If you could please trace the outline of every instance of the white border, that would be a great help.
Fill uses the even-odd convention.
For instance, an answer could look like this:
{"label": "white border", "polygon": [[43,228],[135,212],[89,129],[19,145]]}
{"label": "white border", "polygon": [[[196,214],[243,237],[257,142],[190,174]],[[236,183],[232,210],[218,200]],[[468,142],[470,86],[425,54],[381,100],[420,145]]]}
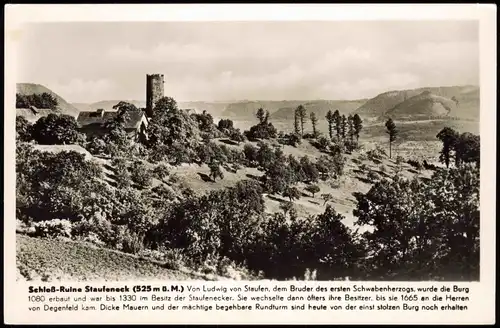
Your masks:
{"label": "white border", "polygon": [[[28,317],[20,310],[27,305],[16,298],[20,293],[20,285],[16,283],[15,246],[15,147],[14,112],[10,110],[15,94],[17,56],[15,51],[17,30],[24,24],[30,22],[123,21],[204,21],[311,20],[480,20],[480,64],[481,108],[480,123],[481,145],[481,283],[471,284],[480,297],[476,298],[475,313],[460,314],[455,312],[443,313],[439,315],[416,313],[371,312],[367,317],[357,316],[358,323],[390,322],[453,323],[493,323],[495,306],[495,216],[496,133],[496,5],[457,4],[451,5],[442,4],[430,5],[419,4],[403,5],[344,5],[266,4],[214,5],[109,5],[5,5],[5,83],[4,186],[4,311],[7,322],[42,322],[41,317]],[[196,318],[179,312],[176,317],[172,315],[160,317],[152,314],[147,316],[128,315],[121,313],[119,317],[93,318],[103,322],[171,322],[184,323],[188,318],[199,323],[208,322],[272,322],[281,318],[283,323],[323,323],[330,322],[322,315],[313,315],[299,319],[294,315],[273,314],[273,318],[254,313],[242,314],[235,313],[239,318],[226,317],[223,321],[212,320],[221,313],[212,313],[211,318],[201,315]],[[353,323],[353,319],[341,313],[331,313],[330,323]],[[73,315],[59,317],[62,323],[64,317],[73,322],[83,322],[91,319]]]}

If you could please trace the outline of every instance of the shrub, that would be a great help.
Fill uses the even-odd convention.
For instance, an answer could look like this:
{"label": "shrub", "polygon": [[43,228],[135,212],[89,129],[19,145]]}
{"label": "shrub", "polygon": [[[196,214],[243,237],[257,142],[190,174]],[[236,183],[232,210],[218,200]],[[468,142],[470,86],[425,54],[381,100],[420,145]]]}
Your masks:
{"label": "shrub", "polygon": [[320,190],[319,186],[315,185],[310,185],[306,187],[305,190],[311,193],[313,197],[314,197],[316,193],[320,191]]}
{"label": "shrub", "polygon": [[121,239],[122,245],[122,251],[126,253],[134,254],[138,254],[140,252],[144,249],[144,237],[141,235],[137,233],[131,232],[128,232],[124,233]]}
{"label": "shrub", "polygon": [[281,138],[283,141],[279,140],[284,144],[289,145],[295,147],[301,143],[302,139],[299,133],[292,133],[291,134],[283,135],[283,137]]}
{"label": "shrub", "polygon": [[227,129],[227,130],[231,130],[234,128],[234,124],[232,120],[228,119],[220,119],[218,123],[218,129],[222,131],[222,130]]}
{"label": "shrub", "polygon": [[91,154],[96,155],[101,155],[106,153],[107,146],[106,142],[102,139],[97,137],[92,137],[87,143],[85,147]]}
{"label": "shrub", "polygon": [[32,126],[24,117],[20,116],[16,116],[16,139],[21,140],[19,141],[27,142],[31,140],[32,138],[31,132]]}
{"label": "shrub", "polygon": [[84,218],[79,221],[74,223],[72,232],[73,236],[99,245],[105,245],[112,248],[117,248],[120,243],[120,234],[117,227],[113,225],[110,221],[105,218],[101,212],[96,212],[88,218]]}
{"label": "shrub", "polygon": [[54,219],[52,220],[43,221],[35,222],[33,225],[34,230],[31,234],[35,237],[48,237],[52,238],[59,237],[72,238],[72,223],[68,220]]}
{"label": "shrub", "polygon": [[249,164],[256,163],[258,158],[257,156],[258,154],[258,148],[254,146],[251,144],[248,143],[244,145],[244,147],[243,152],[246,159]]}
{"label": "shrub", "polygon": [[423,182],[416,178],[412,180],[400,178],[379,181],[365,194],[356,194],[357,206],[353,213],[359,219],[355,224],[373,226],[373,230],[367,231],[364,236],[368,250],[373,255],[365,260],[365,279],[384,280],[469,280],[479,279],[479,170],[471,168],[436,171],[428,182]]}
{"label": "shrub", "polygon": [[73,144],[83,139],[83,136],[77,130],[77,124],[74,117],[67,115],[50,114],[41,118],[32,126],[31,133],[32,137],[37,143],[50,145],[57,144]]}
{"label": "shrub", "polygon": [[276,138],[277,134],[277,130],[273,125],[273,124],[269,122],[267,123],[263,122],[258,124],[251,127],[250,130],[244,132],[244,134],[249,140],[266,139]]}
{"label": "shrub", "polygon": [[131,168],[131,175],[132,181],[133,181],[138,184],[141,188],[145,188],[149,187],[152,183],[152,179],[150,171],[145,164],[137,160]]}
{"label": "shrub", "polygon": [[367,178],[371,181],[373,182],[379,179],[379,176],[375,171],[371,170],[370,170],[367,175]]}
{"label": "shrub", "polygon": [[245,141],[245,136],[241,133],[239,129],[232,129],[229,135],[230,139],[238,143],[239,144],[244,141]]}
{"label": "shrub", "polygon": [[422,164],[421,162],[416,160],[411,160],[411,159],[406,162],[415,168],[415,169],[420,170],[422,169]]}
{"label": "shrub", "polygon": [[160,164],[156,166],[155,167],[152,171],[153,174],[158,180],[163,181],[168,177],[170,173],[168,167],[164,164]]}

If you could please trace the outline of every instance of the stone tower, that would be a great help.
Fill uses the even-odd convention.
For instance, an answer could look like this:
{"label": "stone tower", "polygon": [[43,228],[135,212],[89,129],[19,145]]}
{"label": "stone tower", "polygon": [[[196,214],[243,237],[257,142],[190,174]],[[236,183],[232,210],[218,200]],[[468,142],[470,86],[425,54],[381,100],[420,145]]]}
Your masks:
{"label": "stone tower", "polygon": [[158,100],[164,97],[164,74],[148,74],[146,77],[146,116],[151,117],[153,116],[153,110],[155,105]]}

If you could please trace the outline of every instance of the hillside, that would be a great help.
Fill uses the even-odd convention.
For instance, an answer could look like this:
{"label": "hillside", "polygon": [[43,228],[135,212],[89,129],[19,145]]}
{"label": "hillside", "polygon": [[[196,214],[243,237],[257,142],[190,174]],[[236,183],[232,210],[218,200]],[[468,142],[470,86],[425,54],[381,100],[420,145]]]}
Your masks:
{"label": "hillside", "polygon": [[203,275],[177,269],[174,264],[164,263],[149,260],[136,256],[96,246],[89,243],[66,240],[34,238],[21,234],[16,234],[16,249],[18,280],[39,281],[69,280],[74,281],[81,281],[104,280],[108,281],[161,279],[166,280],[219,280],[223,277]]}
{"label": "hillside", "polygon": [[281,120],[293,120],[293,115],[295,108],[301,105],[305,106],[309,111],[313,111],[321,117],[325,116],[328,110],[337,109],[342,113],[347,113],[352,111],[362,105],[366,100],[339,101],[333,100],[293,100],[291,101],[245,101],[229,104],[226,109],[221,115],[225,117],[243,120],[253,119],[258,108],[262,107],[270,112],[272,119]]}
{"label": "hillside", "polygon": [[[454,97],[459,101],[452,116],[462,118],[474,119],[479,117],[479,87],[475,86],[453,86],[449,87],[431,87],[406,90],[399,90],[391,91],[380,94],[369,100],[364,104],[354,111],[362,117],[371,118],[377,118],[382,116],[388,111],[411,98],[419,95],[425,92],[429,92],[436,96],[443,97],[450,100]],[[401,108],[406,107],[406,105],[399,107]],[[414,110],[419,107],[413,107]]]}
{"label": "hillside", "polygon": [[429,91],[425,91],[420,94],[410,98],[400,103],[386,112],[382,118],[385,119],[389,117],[395,120],[424,119],[429,119],[433,117],[451,116],[456,113],[457,105],[453,100],[440,96],[435,95]]}
{"label": "hillside", "polygon": [[57,99],[58,103],[58,109],[61,113],[77,117],[79,110],[60,96],[51,90],[44,86],[39,84],[29,83],[16,83],[16,93],[24,95],[40,94],[45,93],[49,93]]}
{"label": "hillside", "polygon": [[[324,119],[326,115],[329,110],[336,111],[334,110],[339,110],[340,114],[348,114],[364,104],[366,102],[366,98],[362,100],[344,101],[326,100],[312,101],[303,103],[303,105],[306,109],[308,113],[314,112],[319,120]],[[272,114],[270,115],[271,119],[282,120],[293,120],[296,107],[282,107]]]}

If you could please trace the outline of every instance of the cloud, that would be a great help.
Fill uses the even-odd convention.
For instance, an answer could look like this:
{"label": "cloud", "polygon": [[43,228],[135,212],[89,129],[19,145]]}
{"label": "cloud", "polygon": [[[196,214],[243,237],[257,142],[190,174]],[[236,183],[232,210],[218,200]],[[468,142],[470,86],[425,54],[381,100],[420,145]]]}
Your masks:
{"label": "cloud", "polygon": [[107,79],[89,80],[81,80],[83,79],[72,79],[66,83],[57,82],[53,83],[47,83],[46,86],[69,102],[86,102],[90,99],[107,99],[115,90],[116,86],[113,81]]}
{"label": "cloud", "polygon": [[367,98],[389,90],[435,85],[478,84],[479,79],[478,27],[476,22],[273,22],[155,23],[67,23],[63,26],[37,26],[26,34],[22,72],[23,81],[47,84],[72,101],[95,101],[114,98],[131,99],[145,99],[144,81],[146,73],[162,73],[166,75],[165,93],[180,100],[295,99],[321,98],[326,99]]}

